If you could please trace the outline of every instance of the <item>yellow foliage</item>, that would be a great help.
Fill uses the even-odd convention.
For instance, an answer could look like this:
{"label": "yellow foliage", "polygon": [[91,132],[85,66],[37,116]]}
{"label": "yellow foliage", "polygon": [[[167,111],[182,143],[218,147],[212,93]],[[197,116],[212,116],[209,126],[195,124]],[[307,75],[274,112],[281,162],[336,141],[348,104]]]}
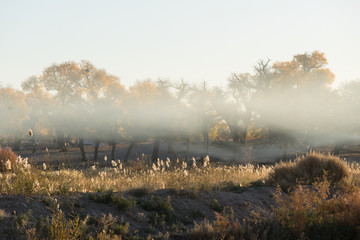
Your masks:
{"label": "yellow foliage", "polygon": [[223,121],[216,124],[212,127],[209,129],[209,133],[208,134],[210,140],[213,141],[223,140],[229,137],[229,130],[230,132],[228,125]]}
{"label": "yellow foliage", "polygon": [[267,139],[269,137],[269,133],[268,129],[258,125],[256,122],[251,122],[248,127],[247,132],[247,134],[246,139],[251,140]]}

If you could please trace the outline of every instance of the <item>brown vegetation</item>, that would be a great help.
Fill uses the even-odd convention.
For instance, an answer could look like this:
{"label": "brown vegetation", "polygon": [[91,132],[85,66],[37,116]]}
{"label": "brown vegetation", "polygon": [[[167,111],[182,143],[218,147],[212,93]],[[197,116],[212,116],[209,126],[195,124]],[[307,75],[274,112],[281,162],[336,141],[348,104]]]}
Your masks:
{"label": "brown vegetation", "polygon": [[358,239],[360,235],[360,198],[359,200],[360,187],[355,185],[343,185],[335,192],[330,183],[325,176],[323,179],[313,183],[313,187],[309,188],[299,185],[294,188],[288,195],[279,190],[275,196],[278,206],[274,209],[276,220],[280,225],[287,239]]}
{"label": "brown vegetation", "polygon": [[307,184],[311,184],[317,181],[322,178],[325,174],[327,176],[328,180],[335,184],[339,182],[350,175],[350,170],[345,161],[340,159],[339,157],[328,154],[327,155],[319,153],[314,152],[310,152],[303,156],[297,158],[296,160],[288,162],[281,162],[275,165],[275,167],[273,171],[269,173],[268,183],[272,185],[279,185],[283,187],[288,187],[293,186],[301,182]]}
{"label": "brown vegetation", "polygon": [[0,146],[0,172],[2,172],[11,171],[12,167],[16,165],[15,164],[17,157],[15,153],[9,148],[2,149]]}

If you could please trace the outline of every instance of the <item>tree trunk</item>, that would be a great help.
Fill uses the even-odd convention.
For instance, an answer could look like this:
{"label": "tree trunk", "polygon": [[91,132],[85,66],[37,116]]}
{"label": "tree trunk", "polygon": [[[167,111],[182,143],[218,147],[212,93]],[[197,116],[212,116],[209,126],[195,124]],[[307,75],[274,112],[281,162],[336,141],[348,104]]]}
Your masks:
{"label": "tree trunk", "polygon": [[160,143],[160,139],[158,138],[159,137],[155,138],[153,151],[152,154],[151,159],[153,164],[154,163],[157,161],[157,160],[159,152]]}
{"label": "tree trunk", "polygon": [[80,138],[79,143],[80,150],[81,154],[81,161],[87,161],[85,153],[84,144],[84,138]]}
{"label": "tree trunk", "polygon": [[67,146],[65,144],[65,139],[64,132],[60,131],[61,130],[56,130],[57,141],[58,147],[60,150],[60,152],[66,152],[67,150]]}
{"label": "tree trunk", "polygon": [[115,141],[111,141],[112,150],[111,151],[111,160],[114,160],[115,162],[115,157],[116,143]]}
{"label": "tree trunk", "polygon": [[136,143],[134,142],[130,142],[130,143],[126,152],[124,162],[127,163],[129,156],[133,148],[135,147]]}
{"label": "tree trunk", "polygon": [[98,160],[98,152],[100,141],[99,140],[95,140],[95,144],[94,155],[94,162],[97,162]]}

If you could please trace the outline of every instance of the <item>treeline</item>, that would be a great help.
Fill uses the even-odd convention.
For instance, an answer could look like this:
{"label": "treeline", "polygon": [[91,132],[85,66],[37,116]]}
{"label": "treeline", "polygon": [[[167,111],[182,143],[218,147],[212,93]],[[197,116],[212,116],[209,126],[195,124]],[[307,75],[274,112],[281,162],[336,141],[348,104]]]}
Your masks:
{"label": "treeline", "polygon": [[38,76],[31,76],[22,83],[22,91],[4,87],[0,88],[0,136],[4,139],[11,138],[18,142],[27,135],[28,129],[32,129],[35,137],[48,136],[56,137],[58,145],[63,151],[67,150],[66,139],[74,138],[79,140],[82,160],[85,160],[84,139],[91,139],[95,141],[95,160],[100,142],[106,141],[113,146],[112,157],[113,159],[116,143],[120,141],[129,141],[128,157],[132,148],[138,142],[146,140],[154,140],[153,160],[157,159],[160,141],[167,142],[170,153],[177,155],[172,145],[177,140],[183,141],[189,146],[192,141],[204,141],[204,154],[208,149],[210,141],[218,140],[227,141],[233,144],[234,159],[243,148],[248,137],[267,139],[272,142],[286,145],[294,141],[302,141],[310,146],[315,142],[340,144],[347,140],[356,138],[358,131],[358,118],[360,103],[360,81],[354,81],[334,90],[330,86],[336,77],[327,67],[327,60],[323,52],[315,52],[295,55],[291,60],[283,62],[266,60],[261,60],[255,65],[253,73],[231,73],[228,79],[222,81],[219,86],[209,86],[205,81],[198,84],[190,84],[183,80],[174,82],[166,79],[140,81],[128,88],[121,84],[120,79],[86,61],[76,62],[66,62],[49,66]]}

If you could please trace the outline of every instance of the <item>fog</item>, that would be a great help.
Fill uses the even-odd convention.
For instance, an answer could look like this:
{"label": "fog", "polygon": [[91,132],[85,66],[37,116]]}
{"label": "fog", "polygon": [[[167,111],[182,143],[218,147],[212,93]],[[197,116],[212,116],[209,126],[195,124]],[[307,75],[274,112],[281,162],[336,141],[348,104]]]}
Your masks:
{"label": "fog", "polygon": [[[208,153],[221,157],[235,155],[244,150],[245,146],[257,141],[282,147],[292,145],[308,149],[314,146],[329,145],[338,145],[358,142],[360,95],[359,81],[348,82],[335,89],[330,88],[335,76],[326,66],[326,60],[318,51],[310,54],[295,55],[293,60],[288,62],[274,62],[271,67],[270,61],[260,61],[252,74],[243,74],[233,73],[218,86],[209,86],[204,82],[192,85],[184,81],[173,81],[161,79],[140,81],[126,89],[116,77],[84,60],[80,63],[68,62],[48,67],[38,76],[31,77],[23,82],[22,91],[6,88],[0,88],[0,111],[2,116],[0,123],[0,136],[2,142],[29,138],[27,129],[33,129],[33,139],[54,138],[61,144],[72,139],[88,139],[104,142],[125,142],[132,143],[148,141],[158,141],[167,144],[183,143],[182,147],[193,148],[194,152],[201,154]],[[319,67],[305,68],[304,58]],[[289,65],[295,66],[294,70],[288,69]],[[217,145],[228,147],[217,148]]]}

